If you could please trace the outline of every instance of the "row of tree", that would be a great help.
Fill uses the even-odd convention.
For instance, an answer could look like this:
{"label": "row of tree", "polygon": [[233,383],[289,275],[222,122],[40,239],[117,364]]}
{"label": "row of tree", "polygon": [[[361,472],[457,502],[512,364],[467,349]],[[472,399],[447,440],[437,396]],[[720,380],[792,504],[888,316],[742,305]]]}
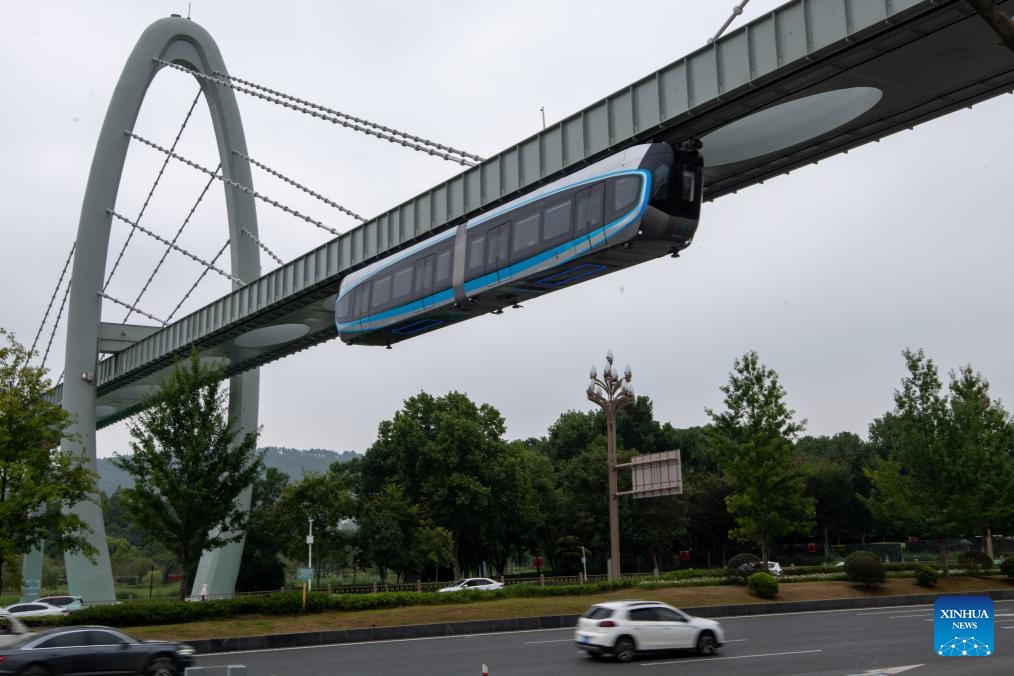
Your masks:
{"label": "row of tree", "polygon": [[[507,441],[503,416],[489,404],[476,405],[463,393],[414,395],[391,419],[380,424],[376,441],[362,458],[292,481],[276,470],[265,470],[255,449],[256,433],[239,435],[229,420],[220,375],[204,368],[195,354],[173,372],[130,427],[133,454],[118,457],[115,463],[134,477],[135,485],[110,497],[132,530],[167,548],[185,572],[179,593],[186,593],[201,551],[247,535],[239,588],[277,588],[284,579],[284,561],[303,561],[307,523],[312,517],[318,565],[375,567],[383,579],[430,577],[481,571],[506,573],[509,561],[541,553],[558,572],[576,572],[585,551],[593,567],[604,568],[608,544],[607,458],[603,412],[565,411],[542,438]],[[999,401],[991,400],[987,380],[967,366],[952,374],[946,391],[932,361],[920,352],[904,352],[908,373],[895,393],[895,408],[872,423],[868,441],[850,433],[818,438],[802,436],[806,426],[789,407],[777,374],[751,352],[736,360],[725,387],[724,410],[708,410],[711,425],[681,430],[656,420],[650,398],[641,396],[618,414],[620,462],[635,454],[682,449],[685,495],[620,501],[624,570],[664,567],[676,550],[724,550],[730,538],[768,557],[770,546],[787,538],[824,543],[917,535],[945,538],[1011,527],[1014,471],[1011,418]],[[49,386],[42,371],[29,366],[30,353],[6,334],[0,362],[0,564],[47,540],[59,548],[88,551],[80,523],[62,509],[93,491],[93,477],[80,460],[58,453],[56,444],[69,423],[65,412],[42,399]],[[253,507],[248,518],[233,503],[253,481]]]}

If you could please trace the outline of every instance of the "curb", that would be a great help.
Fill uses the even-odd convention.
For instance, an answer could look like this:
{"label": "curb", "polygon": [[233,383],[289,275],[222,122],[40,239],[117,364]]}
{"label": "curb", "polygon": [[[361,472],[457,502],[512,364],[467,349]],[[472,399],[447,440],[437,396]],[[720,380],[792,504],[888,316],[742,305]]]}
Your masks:
{"label": "curb", "polygon": [[[575,626],[578,615],[552,615],[545,616],[367,628],[241,637],[190,640],[184,641],[199,654],[316,646],[337,644],[462,635],[525,630],[556,629]],[[993,590],[988,591],[947,594],[929,594],[790,602],[783,602],[694,607],[680,607],[689,614],[704,617],[731,617],[796,612],[805,612],[931,604],[941,596],[988,596],[994,600],[1014,600],[1014,590]]]}

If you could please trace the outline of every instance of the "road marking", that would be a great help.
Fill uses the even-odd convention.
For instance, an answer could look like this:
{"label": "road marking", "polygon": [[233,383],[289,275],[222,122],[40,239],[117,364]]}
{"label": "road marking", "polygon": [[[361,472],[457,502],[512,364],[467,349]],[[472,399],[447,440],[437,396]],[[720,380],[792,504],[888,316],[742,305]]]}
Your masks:
{"label": "road marking", "polygon": [[523,644],[527,645],[544,644],[560,642],[575,642],[573,638],[569,638],[565,639],[548,640],[538,641],[528,641]]}
{"label": "road marking", "polygon": [[851,674],[847,676],[889,676],[911,670],[925,665],[923,664],[917,664],[915,665],[911,665],[886,668],[876,668],[854,674]]}
{"label": "road marking", "polygon": [[771,653],[736,656],[714,657],[704,657],[693,659],[678,661],[665,661],[645,663],[641,663],[641,667],[648,667],[664,665],[690,664],[705,661],[709,662],[725,660],[743,659],[776,656],[782,656],[802,654],[817,653],[822,652],[822,649],[811,650]]}
{"label": "road marking", "polygon": [[[889,619],[909,619],[922,617],[927,613],[923,612],[919,612],[918,614],[900,615],[889,616],[888,620]],[[932,622],[932,616],[930,620]]]}

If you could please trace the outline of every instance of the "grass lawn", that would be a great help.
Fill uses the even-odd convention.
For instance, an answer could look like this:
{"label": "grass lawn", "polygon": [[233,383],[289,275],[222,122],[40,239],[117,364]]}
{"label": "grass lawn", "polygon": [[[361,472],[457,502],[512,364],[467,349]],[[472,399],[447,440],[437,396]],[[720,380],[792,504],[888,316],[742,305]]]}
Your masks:
{"label": "grass lawn", "polygon": [[[698,587],[673,587],[641,590],[629,589],[589,596],[502,599],[493,601],[441,606],[416,606],[370,611],[316,613],[296,616],[249,616],[212,622],[126,628],[127,632],[140,638],[180,640],[323,631],[342,629],[550,615],[580,614],[590,605],[598,601],[631,598],[660,600],[678,607],[687,607],[766,602],[752,594],[743,586],[722,585]],[[911,578],[889,578],[881,588],[868,589],[837,581],[782,583],[773,601],[793,601],[841,598],[870,597],[1014,589],[1014,582],[1002,577],[951,577],[941,578],[936,588],[918,587]]]}

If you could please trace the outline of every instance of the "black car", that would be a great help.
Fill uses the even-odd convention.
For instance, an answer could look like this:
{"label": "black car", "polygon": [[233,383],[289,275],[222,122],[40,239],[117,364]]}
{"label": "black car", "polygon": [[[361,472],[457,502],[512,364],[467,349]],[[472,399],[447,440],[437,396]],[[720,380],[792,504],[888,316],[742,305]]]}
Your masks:
{"label": "black car", "polygon": [[0,647],[0,675],[15,674],[19,676],[57,676],[81,674],[142,674],[148,676],[178,676],[193,663],[194,648],[184,644],[162,641],[139,641],[115,629],[99,626],[77,626],[51,629],[23,636],[16,642]]}

